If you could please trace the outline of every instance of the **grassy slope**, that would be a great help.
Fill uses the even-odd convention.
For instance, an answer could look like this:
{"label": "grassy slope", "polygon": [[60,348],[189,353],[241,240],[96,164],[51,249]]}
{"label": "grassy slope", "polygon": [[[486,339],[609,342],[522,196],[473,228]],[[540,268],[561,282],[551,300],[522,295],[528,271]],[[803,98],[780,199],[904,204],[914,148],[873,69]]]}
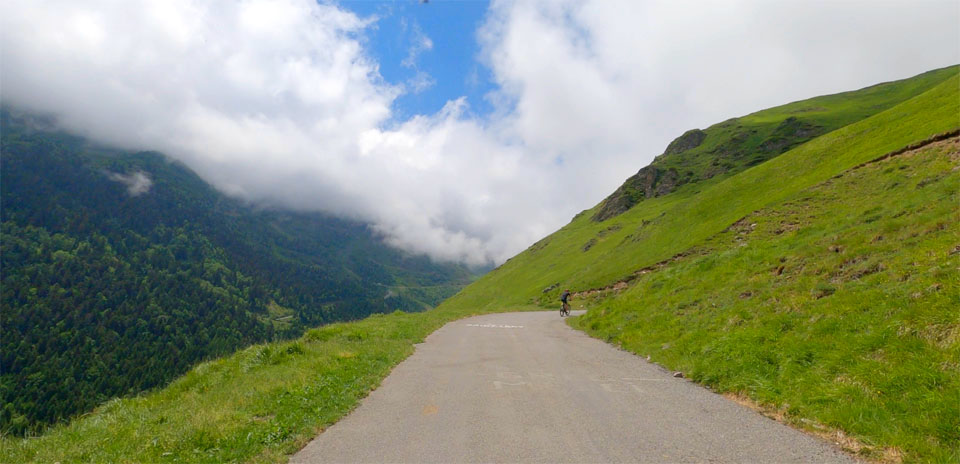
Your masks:
{"label": "grassy slope", "polygon": [[890,108],[930,89],[956,73],[959,67],[953,66],[927,72],[911,78],[874,85],[863,89],[818,97],[782,105],[718,123],[704,130],[705,138],[700,145],[690,149],[657,157],[649,166],[630,178],[594,210],[593,219],[615,217],[617,211],[624,207],[624,197],[630,197],[633,202],[644,201],[644,187],[650,179],[649,168],[654,168],[662,178],[656,181],[655,190],[665,187],[659,183],[677,183],[676,191],[701,189],[699,184],[707,180],[713,183],[768,160],[802,143]]}
{"label": "grassy slope", "polygon": [[[0,438],[0,462],[86,462],[90,461],[135,462],[237,461],[280,462],[314,436],[317,432],[347,412],[428,334],[449,320],[490,311],[536,309],[519,305],[542,298],[541,288],[558,281],[576,288],[599,287],[695,245],[701,245],[750,212],[775,205],[851,167],[886,152],[958,126],[958,81],[955,77],[924,94],[874,116],[823,137],[728,179],[700,184],[699,196],[692,188],[646,202],[603,224],[591,223],[586,214],[433,310],[417,314],[394,314],[313,330],[296,342],[253,347],[228,357],[201,365],[165,389],[135,398],[112,401],[89,415],[53,429],[41,437],[23,440]],[[594,237],[599,240],[588,252],[581,251],[582,245]]]}
{"label": "grassy slope", "polygon": [[[518,304],[556,300],[559,288],[544,294],[542,290],[554,284],[575,289],[597,288],[610,284],[640,269],[676,255],[705,240],[751,212],[780,202],[851,167],[903,146],[958,127],[958,79],[955,75],[934,88],[897,106],[813,140],[769,161],[721,181],[701,183],[673,194],[644,201],[622,215],[601,223],[590,221],[592,210],[581,213],[571,223],[488,274],[443,304],[455,307],[487,307],[502,304]],[[586,252],[582,247],[592,240],[596,241]]]}
{"label": "grassy slope", "polygon": [[841,429],[869,445],[899,449],[907,459],[957,463],[960,443],[960,319],[956,300],[960,286],[956,257],[960,246],[960,225],[957,206],[960,199],[960,138],[935,144],[909,154],[872,164],[805,190],[786,203],[756,211],[699,247],[698,252],[638,278],[631,288],[594,306],[576,325],[590,333],[678,370],[720,391],[740,393],[774,408],[801,426],[810,419]]}
{"label": "grassy slope", "polygon": [[[701,178],[716,164],[727,163],[730,174],[738,172],[749,166],[779,153],[764,153],[763,143],[774,137],[778,126],[785,120],[792,117],[804,124],[814,128],[811,135],[820,135],[871,116],[928,90],[957,72],[957,66],[932,71],[904,80],[874,85],[863,89],[818,97],[782,105],[716,124],[705,130],[708,135],[702,145],[679,154],[660,157],[653,164],[664,169],[675,168],[681,173],[693,172],[695,178]],[[735,145],[739,154],[718,158],[717,153],[721,147]],[[743,142],[734,143],[738,139]]]}

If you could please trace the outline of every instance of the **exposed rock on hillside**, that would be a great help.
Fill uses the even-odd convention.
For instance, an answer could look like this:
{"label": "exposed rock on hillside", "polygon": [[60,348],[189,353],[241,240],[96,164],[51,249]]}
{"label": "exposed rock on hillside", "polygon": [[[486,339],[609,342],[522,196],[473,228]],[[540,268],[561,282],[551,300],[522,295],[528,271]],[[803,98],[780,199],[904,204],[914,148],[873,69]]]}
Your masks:
{"label": "exposed rock on hillside", "polygon": [[[682,177],[675,168],[661,168],[654,165],[648,165],[629,178],[612,194],[604,202],[600,209],[591,219],[600,222],[625,212],[644,198],[650,198],[667,194],[671,192],[681,185],[690,181],[690,176]],[[682,153],[699,147],[707,137],[707,133],[699,129],[691,129],[672,141],[657,159],[669,155]]]}
{"label": "exposed rock on hillside", "polygon": [[618,215],[628,210],[643,199],[664,195],[671,192],[681,185],[687,182],[690,178],[682,177],[675,168],[662,169],[652,165],[648,165],[629,178],[612,194],[604,201],[600,209],[592,218],[595,222],[600,222]]}
{"label": "exposed rock on hillside", "polygon": [[773,132],[770,137],[763,142],[760,147],[763,152],[780,154],[795,146],[823,133],[822,128],[794,117],[789,117],[782,122]]}
{"label": "exposed rock on hillside", "polygon": [[[712,159],[709,164],[701,166],[686,164],[695,159],[698,149],[707,137],[707,132],[699,129],[689,130],[669,144],[664,153],[656,158],[652,164],[643,168],[606,199],[592,219],[599,222],[612,218],[630,209],[643,199],[669,194],[683,184],[709,179],[715,176],[735,172],[766,161],[826,132],[826,128],[792,116],[785,119],[775,127],[744,126],[736,117],[710,128],[724,134],[706,154]],[[682,176],[676,168],[663,166],[680,162],[690,167]]]}
{"label": "exposed rock on hillside", "polygon": [[692,129],[687,131],[679,137],[672,141],[661,156],[679,153],[698,147],[703,142],[707,135],[706,132],[699,129]]}

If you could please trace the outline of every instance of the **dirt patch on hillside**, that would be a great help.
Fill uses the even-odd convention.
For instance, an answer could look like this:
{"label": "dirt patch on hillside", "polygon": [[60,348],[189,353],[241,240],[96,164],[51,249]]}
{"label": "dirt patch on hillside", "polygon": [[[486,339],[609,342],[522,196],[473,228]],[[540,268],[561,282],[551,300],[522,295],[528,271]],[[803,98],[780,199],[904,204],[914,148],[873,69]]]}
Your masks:
{"label": "dirt patch on hillside", "polygon": [[889,152],[881,156],[853,167],[833,177],[835,179],[841,177],[850,171],[854,170],[894,157],[906,155],[911,157],[919,148],[924,148],[930,145],[939,146],[952,147],[951,159],[955,159],[956,151],[960,145],[960,129],[957,129],[932,136],[922,141],[914,143],[900,149]]}
{"label": "dirt patch on hillside", "polygon": [[574,292],[570,295],[575,298],[582,298],[617,293],[627,288],[638,278],[644,275],[661,269],[679,260],[692,255],[700,255],[709,253],[711,250],[700,247],[696,247],[650,266],[645,267],[634,272],[628,276],[608,286]]}

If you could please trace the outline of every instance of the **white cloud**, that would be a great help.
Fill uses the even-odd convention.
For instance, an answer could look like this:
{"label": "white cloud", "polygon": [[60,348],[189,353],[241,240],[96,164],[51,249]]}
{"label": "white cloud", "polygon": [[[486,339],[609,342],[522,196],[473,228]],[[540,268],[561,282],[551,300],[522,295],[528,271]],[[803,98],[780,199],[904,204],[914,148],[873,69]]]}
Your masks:
{"label": "white cloud", "polygon": [[[250,0],[216,3],[187,0],[90,1],[44,0],[21,2],[0,2],[0,98],[6,103],[57,115],[64,128],[126,148],[160,150],[185,162],[218,188],[242,198],[299,209],[323,210],[368,221],[392,244],[439,258],[469,262],[502,261],[597,202],[684,131],[788,101],[904,77],[959,61],[956,2],[823,2],[760,2],[712,3],[562,0],[494,2],[480,37],[484,60],[499,88],[490,98],[497,110],[484,120],[467,117],[469,101],[454,99],[439,113],[395,122],[390,108],[401,93],[422,91],[434,84],[429,74],[405,83],[385,83],[367,49],[366,35],[372,23],[332,4],[303,0]],[[404,61],[412,68],[433,42],[421,32]]]}
{"label": "white cloud", "polygon": [[128,195],[135,197],[148,192],[154,183],[144,171],[135,171],[129,174],[123,174],[108,171],[106,174],[110,179],[126,185],[128,190]]}
{"label": "white cloud", "polygon": [[418,23],[414,22],[412,26],[408,26],[406,21],[402,21],[405,29],[410,29],[412,37],[407,56],[401,62],[401,66],[414,70],[416,75],[406,81],[406,89],[415,94],[421,93],[434,86],[436,82],[434,78],[424,71],[419,68],[418,60],[420,55],[425,52],[433,49],[433,41],[427,36],[423,32]]}
{"label": "white cloud", "polygon": [[407,88],[414,93],[421,93],[427,90],[431,87],[436,84],[435,79],[426,72],[418,70],[414,76],[407,81]]}
{"label": "white cloud", "polygon": [[426,51],[433,50],[433,41],[427,36],[423,32],[418,23],[413,23],[413,26],[408,26],[411,30],[412,38],[410,47],[408,49],[408,55],[401,61],[401,65],[408,68],[416,68],[419,55]]}
{"label": "white cloud", "polygon": [[494,2],[490,19],[480,35],[500,90],[499,99],[513,104],[508,117],[521,139],[539,148],[593,155],[577,157],[595,163],[597,154],[619,158],[632,155],[636,166],[647,164],[669,141],[687,129],[706,126],[736,116],[799,99],[857,88],[904,77],[960,61],[956,20],[960,11],[957,2],[886,2],[858,1],[830,2],[685,2],[547,0]]}

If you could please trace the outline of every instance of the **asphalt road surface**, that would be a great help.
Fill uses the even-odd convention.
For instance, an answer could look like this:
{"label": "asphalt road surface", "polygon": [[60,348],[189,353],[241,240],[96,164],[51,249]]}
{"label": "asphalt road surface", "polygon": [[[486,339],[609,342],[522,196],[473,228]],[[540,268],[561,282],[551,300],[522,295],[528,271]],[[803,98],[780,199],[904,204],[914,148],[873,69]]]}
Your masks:
{"label": "asphalt road surface", "polygon": [[555,312],[492,314],[453,322],[434,333],[349,415],[326,430],[290,460],[295,463],[344,462],[380,463],[385,462],[575,462],[579,463],[648,462],[856,462],[832,445],[781,424],[632,355],[568,327]]}

